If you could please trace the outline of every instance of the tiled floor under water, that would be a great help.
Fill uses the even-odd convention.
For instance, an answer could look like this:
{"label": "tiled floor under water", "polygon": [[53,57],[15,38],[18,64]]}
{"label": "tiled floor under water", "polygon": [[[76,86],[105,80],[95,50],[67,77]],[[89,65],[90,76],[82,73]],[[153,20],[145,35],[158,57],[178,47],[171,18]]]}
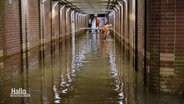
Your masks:
{"label": "tiled floor under water", "polygon": [[[102,39],[101,34],[97,33],[86,33],[75,37],[75,41],[73,40],[61,44],[60,49],[56,49],[51,57],[44,60],[27,71],[14,77],[6,82],[0,86],[0,104],[51,104],[55,103],[66,104],[184,104],[184,97],[179,95],[169,95],[152,93],[142,86],[141,81],[137,81],[141,74],[139,74],[133,70],[132,57],[131,51],[124,47],[120,47],[117,41],[109,36],[106,40]],[[25,88],[30,97],[10,97],[11,88]]]}

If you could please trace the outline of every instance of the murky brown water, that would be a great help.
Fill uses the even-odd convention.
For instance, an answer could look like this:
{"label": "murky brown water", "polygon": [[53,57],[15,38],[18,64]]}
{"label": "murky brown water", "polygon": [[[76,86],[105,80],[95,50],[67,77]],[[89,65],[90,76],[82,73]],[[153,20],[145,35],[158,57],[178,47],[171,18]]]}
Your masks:
{"label": "murky brown water", "polygon": [[[172,95],[155,94],[150,92],[143,86],[142,75],[141,73],[136,73],[133,69],[132,51],[128,47],[122,46],[114,39],[110,37],[104,41],[101,35],[96,33],[92,34],[89,34],[84,34],[77,37],[75,42],[73,41],[64,42],[54,51],[52,56],[45,59],[38,65],[36,65],[23,73],[7,81],[0,86],[0,103],[13,104],[51,104],[55,103],[68,104],[184,104],[184,96]],[[11,88],[25,88],[30,97],[10,97]]]}

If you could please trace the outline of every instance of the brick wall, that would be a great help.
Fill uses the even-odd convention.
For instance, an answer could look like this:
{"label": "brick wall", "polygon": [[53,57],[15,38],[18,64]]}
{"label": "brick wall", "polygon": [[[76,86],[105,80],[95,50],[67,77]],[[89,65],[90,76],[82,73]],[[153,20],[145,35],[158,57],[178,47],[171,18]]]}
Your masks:
{"label": "brick wall", "polygon": [[4,62],[3,57],[3,40],[4,30],[3,32],[4,26],[3,28],[4,20],[3,22],[4,16],[3,18],[4,14],[4,10],[3,12],[4,8],[3,1],[1,0],[0,3],[0,52],[1,50],[0,57],[0,83],[3,78],[3,70],[4,64],[3,60]]}
{"label": "brick wall", "polygon": [[151,4],[147,1],[149,0],[146,0],[145,2],[147,6],[145,7],[146,11],[145,16],[146,14],[146,24],[145,22],[146,27],[146,31],[145,36],[146,34],[146,39],[145,44],[146,42],[145,46],[146,44],[146,51],[145,49],[146,53],[146,69],[147,77],[146,79],[147,81],[148,86],[150,81],[149,75],[150,69],[150,31],[147,30],[150,30],[151,26],[147,25],[151,22],[151,16],[150,9],[151,11],[151,6],[148,6]]}
{"label": "brick wall", "polygon": [[160,43],[159,45],[160,39],[160,0],[149,0],[147,1],[148,5],[147,14],[148,15],[147,26],[148,26],[147,35],[148,36],[147,41],[149,44],[148,48],[147,48],[150,53],[148,53],[150,60],[147,61],[150,61],[149,77],[149,81],[150,89],[154,90],[155,91],[159,91],[160,79],[159,73],[160,73],[159,69],[160,61],[159,63],[160,57]]}
{"label": "brick wall", "polygon": [[[146,70],[148,74],[147,80],[149,86],[151,90],[159,92],[175,93],[179,93],[179,94],[183,93],[184,87],[184,81],[182,77],[184,74],[183,68],[184,64],[184,47],[183,45],[184,41],[183,37],[184,29],[183,23],[184,18],[184,14],[183,10],[184,5],[184,1],[180,0],[146,0],[147,6],[148,7],[144,7],[144,1],[140,0],[137,1],[137,30],[136,32],[135,26],[136,22],[135,0],[129,0],[127,4],[125,2],[121,2],[124,7],[124,13],[121,14],[123,22],[122,23],[120,19],[118,10],[115,14],[116,15],[115,22],[115,26],[116,36],[119,37],[123,34],[123,37],[120,39],[127,44],[134,50],[136,45],[135,37],[136,38],[135,33],[137,32],[138,59],[137,61],[138,66],[138,70],[144,74],[144,51],[146,51]],[[109,13],[109,22],[113,24],[113,16]],[[128,23],[126,20],[126,7],[128,7]],[[126,32],[125,26],[128,26],[128,32]],[[146,8],[146,22],[144,14]],[[144,34],[145,30],[146,29],[147,34]],[[145,43],[144,38],[147,38]],[[119,26],[124,27],[120,29]],[[121,34],[121,30],[124,32]],[[146,44],[146,50],[144,49]],[[131,53],[135,55],[137,53]],[[142,79],[143,81],[143,76]]]}
{"label": "brick wall", "polygon": [[20,52],[21,47],[20,42],[20,23],[19,16],[20,18],[19,13],[20,13],[19,8],[19,0],[14,0],[13,4],[10,5],[8,2],[9,1],[4,1],[4,14],[5,12],[4,17],[4,44],[3,42],[4,46],[4,53],[5,57],[8,56],[15,54]]}
{"label": "brick wall", "polygon": [[28,5],[27,10],[28,8],[27,15],[27,28],[28,26],[27,33],[27,37],[28,45],[27,45],[29,52],[27,53],[28,63],[28,67],[29,67],[37,63],[38,63],[39,57],[39,53],[38,55],[39,49],[36,47],[40,45],[40,25],[39,18],[40,20],[39,14],[40,16],[39,11],[40,11],[39,6],[39,1],[37,0],[30,0],[28,1]]}
{"label": "brick wall", "polygon": [[8,1],[2,0],[0,2],[0,50],[0,83],[7,80],[12,77],[19,73],[21,70],[22,72],[21,63],[21,58],[22,56],[20,54],[21,45],[20,38],[20,21],[19,16],[20,18],[19,4],[19,0],[14,0],[13,4],[9,4]]}
{"label": "brick wall", "polygon": [[[182,37],[184,30],[183,32],[184,26],[183,19],[184,13],[183,11],[184,1],[180,0],[176,0],[170,1],[172,0],[164,1],[161,1],[161,32],[160,51],[161,49],[160,56],[160,73],[161,81],[160,90],[165,92],[178,93],[182,94],[184,90],[184,81],[182,77],[184,74],[183,68],[184,62],[184,53],[183,55],[184,50],[184,46],[182,45],[184,42],[184,37]],[[162,85],[165,84],[167,85]]]}
{"label": "brick wall", "polygon": [[184,14],[183,10],[184,5],[184,1],[182,0],[152,0],[147,0],[148,4],[148,11],[147,15],[148,23],[147,22],[148,27],[147,34],[149,38],[147,38],[147,44],[150,40],[150,47],[149,45],[148,50],[150,57],[150,85],[151,89],[162,92],[167,93],[173,93],[182,94],[184,90],[184,80],[182,77],[184,74],[183,68],[184,62],[184,47],[183,45],[184,41],[184,37],[182,36],[184,32],[184,24],[183,19]]}
{"label": "brick wall", "polygon": [[144,35],[145,30],[144,32],[144,27],[145,25],[144,24],[145,20],[144,15],[145,17],[144,12],[145,14],[145,8],[144,10],[145,6],[143,5],[145,5],[143,0],[138,0],[137,3],[138,1],[137,5],[138,3],[137,8],[138,8],[137,11],[138,12],[137,15],[137,21],[138,23],[137,24],[138,28],[137,26],[138,30],[137,29],[138,35],[137,33],[138,37],[138,51],[143,57],[144,53],[144,48],[145,42],[144,44],[144,39],[145,33]]}
{"label": "brick wall", "polygon": [[[13,4],[9,4],[7,0],[0,0],[0,80],[9,78],[20,72],[23,68],[27,68],[37,63],[38,63],[39,59],[44,57],[45,56],[49,56],[53,53],[51,52],[57,52],[54,50],[59,48],[59,42],[53,42],[51,45],[50,43],[52,39],[50,38],[54,37],[54,39],[59,39],[59,35],[60,36],[64,37],[66,34],[66,30],[68,31],[67,35],[71,35],[71,11],[69,11],[67,17],[66,14],[66,8],[65,8],[61,11],[60,12],[60,7],[58,4],[53,10],[55,14],[54,18],[51,17],[53,12],[52,11],[52,5],[54,2],[50,0],[45,0],[47,1],[42,2],[39,0],[13,0]],[[81,19],[79,24],[83,26],[86,25],[86,18],[83,18],[83,20]],[[59,27],[59,23],[61,23],[60,28]],[[15,61],[11,60],[16,60],[16,63]],[[58,14],[61,13],[60,15]],[[60,19],[61,21],[58,20]],[[67,20],[67,25],[66,23]]]}
{"label": "brick wall", "polygon": [[[175,10],[176,14],[175,21],[176,30],[175,31],[175,52],[174,50],[175,54],[175,80],[170,83],[175,82],[174,85],[176,85],[176,88],[173,88],[171,89],[175,91],[173,92],[180,93],[184,93],[184,77],[183,79],[184,73],[184,10],[183,12],[184,8],[184,1],[182,0],[176,0],[175,7],[176,7]],[[178,90],[175,90],[176,89]]]}
{"label": "brick wall", "polygon": [[4,8],[3,1],[1,0],[0,3],[0,50],[4,49],[3,48],[3,34],[4,34],[3,29],[4,19],[3,21],[4,17],[3,19],[4,14],[4,10],[3,12]]}
{"label": "brick wall", "polygon": [[[123,21],[123,35],[122,40],[132,48],[134,49],[136,45],[135,40],[136,31],[137,33],[138,59],[137,61],[139,71],[142,71],[142,74],[144,74],[144,63],[145,65],[144,59],[145,51],[146,51],[146,70],[147,76],[146,76],[148,84],[151,90],[156,91],[154,92],[175,93],[180,94],[184,93],[184,78],[183,80],[184,72],[184,35],[183,37],[184,31],[184,0],[147,0],[145,1],[141,0],[137,0],[137,8],[138,6],[137,13],[137,32],[135,26],[136,22],[135,21],[135,0],[129,0],[127,4],[124,2],[122,3],[124,7],[124,13],[122,13],[123,19],[121,18]],[[119,29],[118,27],[120,22],[119,23],[117,11],[116,13],[115,24],[116,36],[119,37],[118,33]],[[109,22],[113,24],[114,17],[110,13],[109,16]],[[128,5],[128,23],[126,17],[126,8]],[[146,20],[144,13],[146,9]],[[129,29],[127,33],[125,28],[125,27]],[[144,6],[146,2],[146,8]],[[144,50],[144,49],[146,45],[146,50]],[[144,33],[146,30],[146,34]],[[146,41],[144,40],[146,37]],[[133,53],[134,55],[137,53]]]}
{"label": "brick wall", "polygon": [[28,16],[27,21],[28,19],[27,23],[28,27],[28,32],[27,30],[28,34],[27,34],[28,36],[28,40],[30,48],[32,48],[38,46],[40,42],[39,37],[40,34],[39,29],[39,4],[38,0],[29,0],[28,3],[28,9],[27,13],[28,11]]}
{"label": "brick wall", "polygon": [[145,11],[144,7],[145,8],[144,0],[137,0],[137,9],[138,7],[137,12],[137,46],[138,56],[137,63],[138,71],[140,71],[142,75],[141,74],[141,79],[139,80],[144,81],[144,76],[145,78],[144,73],[145,73],[144,70],[144,52],[145,50],[144,51],[145,46],[144,48],[145,43],[144,40],[145,36],[144,31],[145,33],[144,28],[145,25],[144,24],[145,20],[144,15]]}
{"label": "brick wall", "polygon": [[160,91],[169,92],[169,89],[168,89],[166,84],[169,79],[170,79],[169,76],[173,76],[174,72],[174,44],[175,36],[174,38],[175,26],[175,22],[173,21],[175,17],[175,0],[169,2],[165,0],[161,1],[160,2],[160,21]]}
{"label": "brick wall", "polygon": [[21,67],[22,63],[20,59],[21,55],[20,53],[16,54],[15,54],[10,57],[5,58],[4,61],[4,70],[2,74],[2,78],[1,76],[2,80],[0,81],[5,81],[15,76],[21,72],[22,72],[22,65]]}

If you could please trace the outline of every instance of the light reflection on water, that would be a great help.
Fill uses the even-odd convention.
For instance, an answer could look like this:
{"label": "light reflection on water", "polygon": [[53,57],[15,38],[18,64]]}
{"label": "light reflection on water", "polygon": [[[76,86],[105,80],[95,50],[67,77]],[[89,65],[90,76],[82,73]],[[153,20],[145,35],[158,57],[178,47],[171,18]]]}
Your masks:
{"label": "light reflection on water", "polygon": [[[166,104],[165,101],[168,104],[183,104],[183,100],[181,100],[178,96],[176,97],[166,95],[154,94],[146,91],[144,87],[140,84],[136,82],[136,78],[140,76],[135,76],[135,72],[133,69],[133,63],[131,53],[132,51],[126,47],[121,45],[114,39],[110,37],[104,41],[101,35],[96,33],[92,34],[90,33],[76,36],[75,40],[67,41],[62,42],[61,47],[55,51],[51,58],[48,58],[44,60],[38,65],[30,69],[26,72],[15,77],[5,83],[4,86],[0,86],[0,103],[13,103],[22,104],[27,103],[36,104],[40,103],[43,104],[54,104],[52,103],[61,104]],[[20,88],[24,88],[31,94],[31,98],[10,98],[9,96],[11,87]]]}
{"label": "light reflection on water", "polygon": [[117,67],[115,61],[116,61],[115,54],[113,52],[116,50],[112,47],[110,48],[111,50],[110,51],[110,55],[109,53],[111,68],[112,72],[110,72],[114,75],[112,76],[114,79],[116,88],[114,90],[120,94],[118,94],[119,98],[118,104],[119,102],[119,104],[123,104],[123,100],[124,96],[123,91],[123,83],[120,82],[118,74],[118,70],[115,68]]}

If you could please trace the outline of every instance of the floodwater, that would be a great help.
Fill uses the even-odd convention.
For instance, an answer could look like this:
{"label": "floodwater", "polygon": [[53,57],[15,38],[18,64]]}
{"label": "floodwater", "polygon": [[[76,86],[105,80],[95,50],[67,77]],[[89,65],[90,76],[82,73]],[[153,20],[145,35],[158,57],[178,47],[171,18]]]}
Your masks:
{"label": "floodwater", "polygon": [[[106,40],[102,39],[102,35],[98,33],[85,33],[75,37],[69,41],[65,41],[60,44],[60,48],[54,50],[51,56],[44,59],[40,63],[18,75],[10,79],[0,86],[0,104],[55,104],[120,104],[184,104],[184,97],[179,95],[169,95],[152,93],[143,85],[142,74],[134,71],[133,64],[133,52],[127,47],[122,45],[115,39],[109,36]],[[30,94],[30,97],[10,97],[11,88],[21,88],[25,89],[27,94]]]}

